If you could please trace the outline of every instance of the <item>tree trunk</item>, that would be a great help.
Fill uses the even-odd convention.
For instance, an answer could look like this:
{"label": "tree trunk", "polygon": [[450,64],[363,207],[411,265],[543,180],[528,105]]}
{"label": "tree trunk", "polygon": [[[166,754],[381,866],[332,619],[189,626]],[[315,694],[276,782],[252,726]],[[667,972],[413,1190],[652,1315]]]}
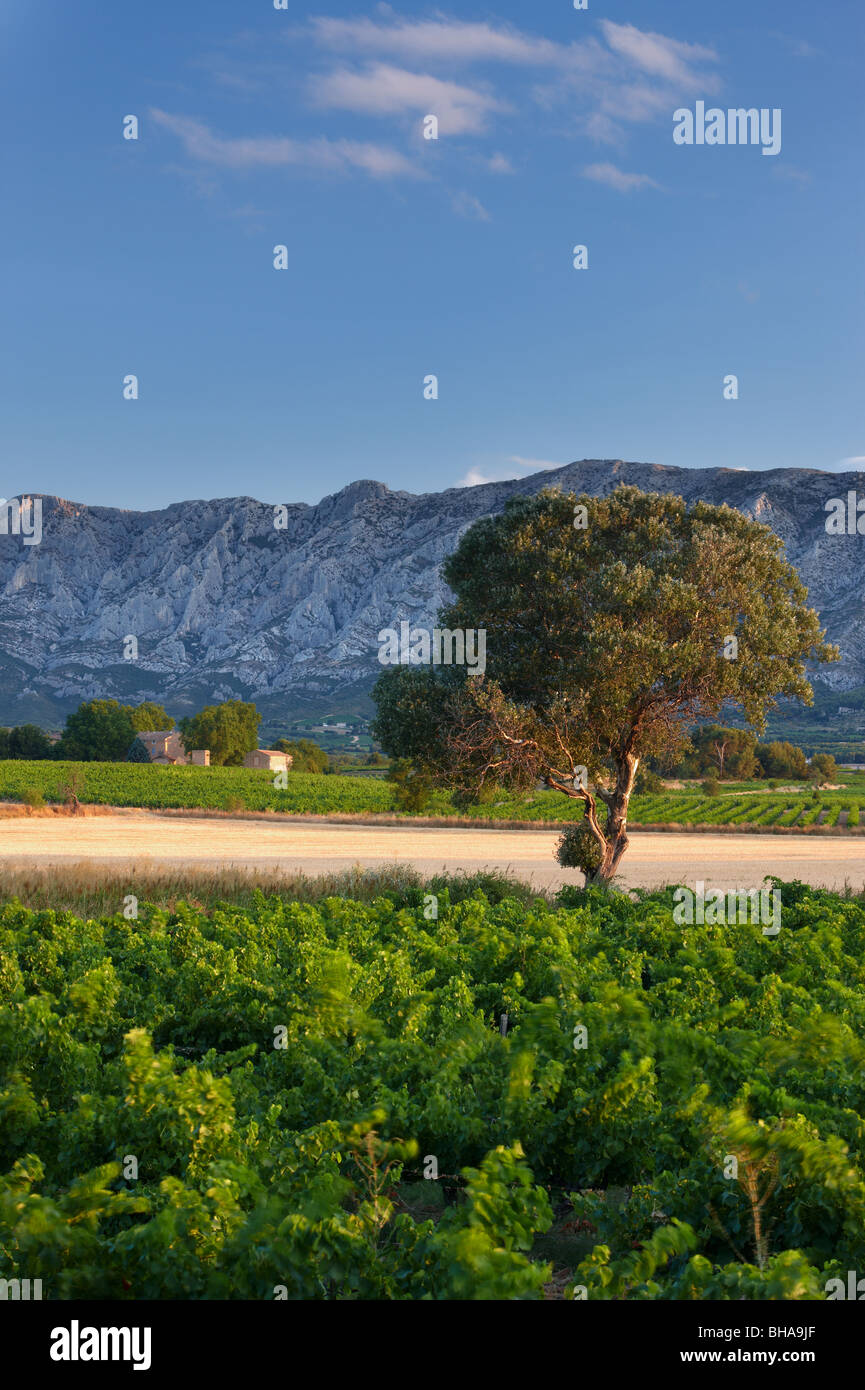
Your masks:
{"label": "tree trunk", "polygon": [[[599,793],[608,807],[608,817],[605,829],[600,829],[602,858],[598,868],[591,874],[586,874],[586,883],[608,883],[615,875],[619,864],[629,844],[627,832],[627,813],[640,759],[630,753],[625,753],[619,761],[615,786],[612,791]],[[591,827],[596,836],[595,825]]]}

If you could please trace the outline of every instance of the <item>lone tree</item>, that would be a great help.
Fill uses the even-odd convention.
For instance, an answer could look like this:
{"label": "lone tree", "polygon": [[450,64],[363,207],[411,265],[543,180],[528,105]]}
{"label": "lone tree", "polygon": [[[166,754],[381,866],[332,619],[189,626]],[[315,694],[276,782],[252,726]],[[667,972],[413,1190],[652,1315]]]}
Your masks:
{"label": "lone tree", "polygon": [[695,721],[715,718],[726,702],[742,706],[747,723],[761,732],[778,695],[813,702],[804,662],[838,660],[806,601],[807,593],[774,532],[732,509],[621,486],[604,499],[550,491],[510,500],[503,514],[474,523],[442,569],[455,598],[439,615],[440,627],[487,629],[486,675],[470,677],[464,667],[399,668],[381,675],[372,694],[378,706],[373,734],[393,757],[410,759],[417,770],[434,781],[474,795],[490,782],[526,789],[541,782],[583,804],[583,820],[566,831],[559,849],[560,862],[584,869],[587,881],[610,881],[628,845],[627,812],[641,758],[669,760],[681,755]]}

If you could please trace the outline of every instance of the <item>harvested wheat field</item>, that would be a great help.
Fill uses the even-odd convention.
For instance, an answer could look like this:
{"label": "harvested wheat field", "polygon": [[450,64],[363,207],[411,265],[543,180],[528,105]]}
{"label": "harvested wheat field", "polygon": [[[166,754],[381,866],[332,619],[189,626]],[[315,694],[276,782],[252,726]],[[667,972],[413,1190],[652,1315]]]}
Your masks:
{"label": "harvested wheat field", "polygon": [[[0,835],[0,876],[3,866],[70,865],[82,861],[120,869],[168,867],[192,870],[235,869],[329,874],[354,866],[409,865],[425,876],[447,871],[472,871],[495,867],[544,889],[583,881],[580,872],[560,869],[554,858],[557,831],[339,825],[330,823],[168,817],[143,811],[93,817],[16,817],[4,821]],[[766,873],[837,889],[865,887],[865,842],[841,838],[818,839],[646,832],[635,834],[622,864],[621,885],[635,888],[703,880],[708,887],[758,887]]]}

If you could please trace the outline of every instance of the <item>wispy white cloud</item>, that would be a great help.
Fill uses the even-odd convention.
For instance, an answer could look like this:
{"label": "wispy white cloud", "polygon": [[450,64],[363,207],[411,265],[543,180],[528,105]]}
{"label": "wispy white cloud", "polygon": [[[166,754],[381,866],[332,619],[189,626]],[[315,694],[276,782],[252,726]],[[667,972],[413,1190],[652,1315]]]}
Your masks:
{"label": "wispy white cloud", "polygon": [[599,95],[599,114],[606,116],[611,123],[610,130],[622,136],[622,122],[630,124],[648,123],[660,117],[669,117],[674,102],[669,87],[664,84],[653,86],[644,79],[606,84]]}
{"label": "wispy white cloud", "polygon": [[522,475],[511,471],[488,473],[472,467],[454,486],[459,487],[471,487],[484,485],[489,483],[509,480]]}
{"label": "wispy white cloud", "polygon": [[312,79],[311,89],[314,102],[321,107],[346,109],[366,114],[381,115],[408,112],[436,114],[441,134],[481,133],[486,127],[490,113],[510,109],[508,104],[483,91],[425,74],[412,72],[379,62],[360,72],[340,68]]}
{"label": "wispy white cloud", "polygon": [[622,171],[611,163],[596,163],[585,167],[582,172],[584,177],[605,185],[619,192],[626,193],[632,192],[640,188],[649,188],[660,189],[660,185],[648,175]]}
{"label": "wispy white cloud", "polygon": [[465,192],[461,192],[454,195],[452,199],[452,206],[459,215],[473,220],[490,221],[490,215],[478,198]]}
{"label": "wispy white cloud", "polygon": [[700,45],[682,42],[653,32],[642,31],[631,24],[619,24],[603,18],[601,28],[609,48],[628,59],[638,68],[655,77],[661,78],[681,88],[711,90],[717,85],[717,77],[705,74],[704,64],[717,62],[718,56],[714,50]]}
{"label": "wispy white cloud", "polygon": [[773,161],[772,173],[774,177],[797,184],[803,188],[809,186],[812,182],[812,176],[809,172],[790,165],[777,164]]}
{"label": "wispy white cloud", "polygon": [[[718,56],[711,47],[606,19],[574,28],[575,40],[560,43],[494,20],[473,22],[438,13],[421,21],[380,4],[373,15],[348,18],[319,16],[294,24],[286,36],[294,44],[311,41],[319,50],[320,68],[302,89],[313,106],[327,112],[347,111],[356,118],[391,119],[398,130],[392,144],[322,135],[228,135],[192,117],[156,111],[153,117],[181,141],[189,158],[197,163],[236,169],[291,167],[347,172],[358,170],[378,179],[431,177],[433,172],[413,148],[405,117],[437,115],[441,134],[483,138],[502,114],[527,120],[541,112],[567,111],[567,132],[618,149],[625,145],[629,125],[666,120],[678,104],[696,91],[711,94],[719,87]],[[243,70],[248,54],[208,57],[214,80],[239,92],[285,79],[285,59],[271,50],[245,82]],[[584,175],[624,193],[659,185],[647,174],[628,173],[610,163],[589,164]],[[521,104],[509,88],[506,101],[491,85],[490,70],[499,65],[521,70],[528,78]],[[491,173],[510,174],[515,171],[497,136],[498,153],[478,151],[466,158]],[[445,192],[462,215],[487,216],[451,186]],[[444,168],[434,165],[435,176],[445,178]],[[466,160],[465,149],[452,152]]]}
{"label": "wispy white cloud", "polygon": [[538,69],[544,75],[531,92],[537,105],[549,107],[565,100],[572,106],[576,98],[587,111],[582,123],[601,143],[618,143],[623,123],[650,121],[669,111],[676,99],[697,90],[712,94],[721,84],[714,67],[719,57],[712,48],[604,19],[599,25],[600,38],[593,35],[565,44],[528,34],[510,25],[470,22],[439,16],[432,20],[417,21],[388,12],[381,20],[321,18],[311,20],[311,36],[324,49],[348,53],[356,60],[376,56],[445,64],[450,72],[454,64],[507,64]]}
{"label": "wispy white cloud", "polygon": [[602,111],[595,111],[588,116],[584,123],[585,133],[597,143],[619,146],[623,143],[623,133],[622,129],[608,112]]}
{"label": "wispy white cloud", "polygon": [[773,31],[773,36],[781,41],[792,56],[807,59],[822,56],[822,50],[809,42],[777,31]]}
{"label": "wispy white cloud", "polygon": [[215,63],[208,64],[208,59],[203,59],[195,66],[207,66],[210,78],[214,82],[220,86],[228,88],[244,94],[255,94],[264,90],[265,84],[260,78],[239,70],[233,70],[228,66],[224,64],[220,66]]}
{"label": "wispy white cloud", "polygon": [[392,22],[378,23],[368,18],[346,19],[319,17],[312,20],[313,35],[322,46],[354,52],[390,53],[404,58],[472,62],[501,62],[525,65],[560,65],[575,46],[563,46],[552,41],[523,34],[511,26],[498,26],[442,18],[426,21],[417,21],[395,17]]}
{"label": "wispy white cloud", "polygon": [[226,168],[243,169],[288,166],[301,166],[340,173],[358,169],[378,179],[398,176],[423,177],[423,171],[405,155],[389,147],[367,142],[321,137],[299,140],[288,137],[262,136],[227,138],[217,135],[204,123],[193,118],[175,115],[152,108],[150,114],[155,122],[178,137],[190,158]]}
{"label": "wispy white cloud", "polygon": [[860,468],[865,465],[865,455],[859,456],[851,456],[841,459],[836,466],[848,468]]}
{"label": "wispy white cloud", "polygon": [[495,482],[507,481],[526,476],[526,471],[533,472],[545,471],[562,467],[561,463],[515,456],[510,456],[505,465],[490,470],[473,467],[457,482],[456,487],[473,487]]}

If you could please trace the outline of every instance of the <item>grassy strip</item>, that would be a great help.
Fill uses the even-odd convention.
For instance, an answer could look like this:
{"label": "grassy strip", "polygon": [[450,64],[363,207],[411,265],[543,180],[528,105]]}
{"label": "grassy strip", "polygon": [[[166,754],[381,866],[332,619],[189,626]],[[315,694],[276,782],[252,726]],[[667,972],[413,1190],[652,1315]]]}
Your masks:
{"label": "grassy strip", "polygon": [[209,912],[226,902],[247,909],[272,896],[299,902],[317,903],[329,898],[346,898],[368,903],[385,896],[405,906],[420,904],[425,893],[441,893],[446,887],[451,903],[465,900],[481,889],[491,904],[510,898],[527,904],[539,898],[552,905],[553,895],[518,879],[508,872],[493,869],[470,873],[444,873],[427,880],[411,866],[391,865],[353,869],[317,876],[271,870],[137,868],[127,873],[113,867],[82,864],[4,869],[0,881],[0,904],[16,901],[33,910],[68,910],[85,920],[132,911],[129,898],[173,911],[181,902]]}
{"label": "grassy strip", "polygon": [[[317,876],[273,870],[263,871],[140,868],[127,873],[111,867],[80,864],[5,870],[0,883],[0,906],[13,902],[31,910],[69,911],[84,921],[123,915],[135,906],[148,904],[172,912],[182,904],[209,914],[228,904],[250,910],[270,898],[314,904],[330,899],[348,899],[368,904],[386,897],[402,908],[423,906],[426,895],[448,893],[450,903],[461,902],[481,892],[493,904],[513,899],[527,906],[539,899],[549,906],[555,905],[555,893],[516,878],[512,873],[495,869],[473,872],[442,873],[427,879],[411,866],[389,865],[353,869]],[[855,892],[849,885],[835,895],[865,901],[865,889]]]}

